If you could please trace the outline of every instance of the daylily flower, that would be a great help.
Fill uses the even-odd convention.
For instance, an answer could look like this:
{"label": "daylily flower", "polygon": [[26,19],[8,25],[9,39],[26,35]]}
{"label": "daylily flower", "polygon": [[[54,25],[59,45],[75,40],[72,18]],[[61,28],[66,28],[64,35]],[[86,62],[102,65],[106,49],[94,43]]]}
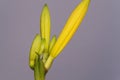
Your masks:
{"label": "daylily flower", "polygon": [[34,39],[32,43],[32,45],[30,51],[29,60],[29,64],[30,68],[34,69],[35,61],[37,55],[40,55],[38,56],[42,57],[43,62],[45,63],[45,61],[46,61],[49,54],[49,50],[48,46],[49,48],[50,36],[50,14],[47,4],[45,4],[42,10],[42,12],[40,18],[40,34],[37,34]]}
{"label": "daylily flower", "polygon": [[67,21],[64,27],[57,40],[50,53],[50,55],[45,65],[46,68],[49,68],[53,60],[57,57],[67,44],[75,33],[82,21],[88,9],[88,8],[90,1],[91,0],[82,0],[82,2],[75,8],[70,16]]}
{"label": "daylily flower", "polygon": [[80,4],[78,4],[78,6],[73,10],[66,23],[58,38],[58,40],[55,35],[51,37],[53,38],[50,41],[50,29],[51,25],[49,8],[48,8],[47,4],[45,4],[42,10],[42,12],[40,18],[40,34],[36,34],[36,35],[32,43],[31,50],[30,48],[29,60],[29,64],[30,68],[34,70],[34,72],[35,80],[44,80],[44,78],[46,73],[49,69],[51,65],[54,60],[60,53],[68,43],[71,40],[72,36],[73,36],[80,25],[87,12],[90,1],[91,0],[82,0]]}
{"label": "daylily flower", "polygon": [[45,47],[43,55],[44,55],[43,58],[43,62],[45,63],[48,57],[49,53],[48,50],[49,52],[48,48],[49,50],[50,36],[50,28],[51,24],[50,19],[50,12],[48,7],[47,4],[45,4],[42,10],[42,12],[40,18],[40,31],[42,39],[46,40],[45,41]]}
{"label": "daylily flower", "polygon": [[39,34],[36,34],[36,35],[32,43],[31,50],[30,48],[29,61],[29,65],[31,69],[34,69],[35,59],[37,54],[35,53],[39,53],[41,42],[41,38]]}
{"label": "daylily flower", "polygon": [[42,13],[40,17],[40,31],[42,39],[45,39],[45,51],[47,52],[50,40],[50,25],[51,27],[50,22],[51,24],[50,19],[50,14],[49,9],[46,3],[43,8]]}

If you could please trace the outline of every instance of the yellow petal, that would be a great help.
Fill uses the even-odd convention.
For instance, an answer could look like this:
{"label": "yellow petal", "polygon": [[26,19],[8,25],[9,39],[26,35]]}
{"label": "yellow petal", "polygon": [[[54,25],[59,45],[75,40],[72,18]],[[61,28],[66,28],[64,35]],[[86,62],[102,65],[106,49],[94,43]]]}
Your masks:
{"label": "yellow petal", "polygon": [[36,35],[32,43],[29,56],[29,65],[31,69],[34,69],[35,59],[37,54],[35,53],[39,53],[41,42],[41,38],[39,34],[36,34]]}
{"label": "yellow petal", "polygon": [[45,50],[48,50],[48,47],[50,39],[50,14],[49,9],[47,5],[48,4],[45,4],[42,10],[42,12],[40,18],[40,30],[42,38],[43,40],[44,38],[46,43],[45,44]]}
{"label": "yellow petal", "polygon": [[60,34],[57,41],[54,46],[52,50],[50,55],[55,58],[58,54],[59,56],[59,54],[70,40],[78,28],[82,21],[87,11],[90,1],[91,0],[82,0],[82,2],[74,9],[72,13],[68,19],[68,20],[65,25],[64,28]]}

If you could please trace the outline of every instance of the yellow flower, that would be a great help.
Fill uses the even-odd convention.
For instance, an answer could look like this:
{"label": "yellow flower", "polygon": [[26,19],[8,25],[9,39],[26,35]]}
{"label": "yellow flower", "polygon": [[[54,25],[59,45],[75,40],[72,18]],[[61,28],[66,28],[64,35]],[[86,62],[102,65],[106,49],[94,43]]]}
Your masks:
{"label": "yellow flower", "polygon": [[48,57],[49,53],[48,54],[49,49],[50,37],[50,25],[51,27],[50,22],[50,12],[48,7],[47,4],[45,4],[42,10],[42,12],[40,18],[40,31],[42,39],[46,40],[45,41],[44,46],[45,46],[43,54],[44,55],[43,58],[43,62],[45,63]]}
{"label": "yellow flower", "polygon": [[67,44],[70,40],[78,28],[82,21],[88,9],[88,8],[90,1],[91,0],[82,0],[82,2],[75,8],[70,16],[67,21],[64,27],[57,40],[50,53],[50,55],[45,65],[46,68],[48,69],[50,66],[54,58],[55,59],[57,57]]}
{"label": "yellow flower", "polygon": [[39,34],[35,34],[37,35],[35,36],[30,49],[29,61],[29,65],[31,69],[34,69],[35,59],[37,55],[36,53],[39,53],[41,46],[41,38]]}
{"label": "yellow flower", "polygon": [[48,50],[49,52],[48,48],[50,39],[50,15],[49,10],[47,4],[45,4],[42,10],[42,12],[40,18],[40,31],[41,35],[39,34],[36,35],[32,43],[29,56],[29,65],[31,69],[34,69],[35,61],[37,54],[40,56],[42,56],[43,60],[43,62],[45,62],[48,56]]}
{"label": "yellow flower", "polygon": [[47,52],[49,44],[50,38],[50,14],[49,9],[47,5],[48,4],[45,4],[42,10],[42,12],[40,18],[40,30],[42,39],[45,39],[45,51]]}

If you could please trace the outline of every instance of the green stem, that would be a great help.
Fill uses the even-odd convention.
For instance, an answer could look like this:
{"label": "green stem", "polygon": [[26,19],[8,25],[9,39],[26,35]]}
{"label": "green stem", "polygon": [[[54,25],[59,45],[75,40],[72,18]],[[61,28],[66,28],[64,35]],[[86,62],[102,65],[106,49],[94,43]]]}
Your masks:
{"label": "green stem", "polygon": [[45,70],[44,65],[42,61],[42,59],[41,61],[38,55],[35,60],[34,75],[35,80],[45,80]]}

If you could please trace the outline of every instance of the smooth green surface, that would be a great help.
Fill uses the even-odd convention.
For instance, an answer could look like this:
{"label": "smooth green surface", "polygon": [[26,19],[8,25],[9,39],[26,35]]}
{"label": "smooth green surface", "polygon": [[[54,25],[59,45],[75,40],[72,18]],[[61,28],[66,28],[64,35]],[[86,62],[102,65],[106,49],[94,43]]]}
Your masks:
{"label": "smooth green surface", "polygon": [[42,61],[42,59],[41,61],[38,55],[35,60],[34,75],[35,80],[45,80],[45,70],[44,65]]}

